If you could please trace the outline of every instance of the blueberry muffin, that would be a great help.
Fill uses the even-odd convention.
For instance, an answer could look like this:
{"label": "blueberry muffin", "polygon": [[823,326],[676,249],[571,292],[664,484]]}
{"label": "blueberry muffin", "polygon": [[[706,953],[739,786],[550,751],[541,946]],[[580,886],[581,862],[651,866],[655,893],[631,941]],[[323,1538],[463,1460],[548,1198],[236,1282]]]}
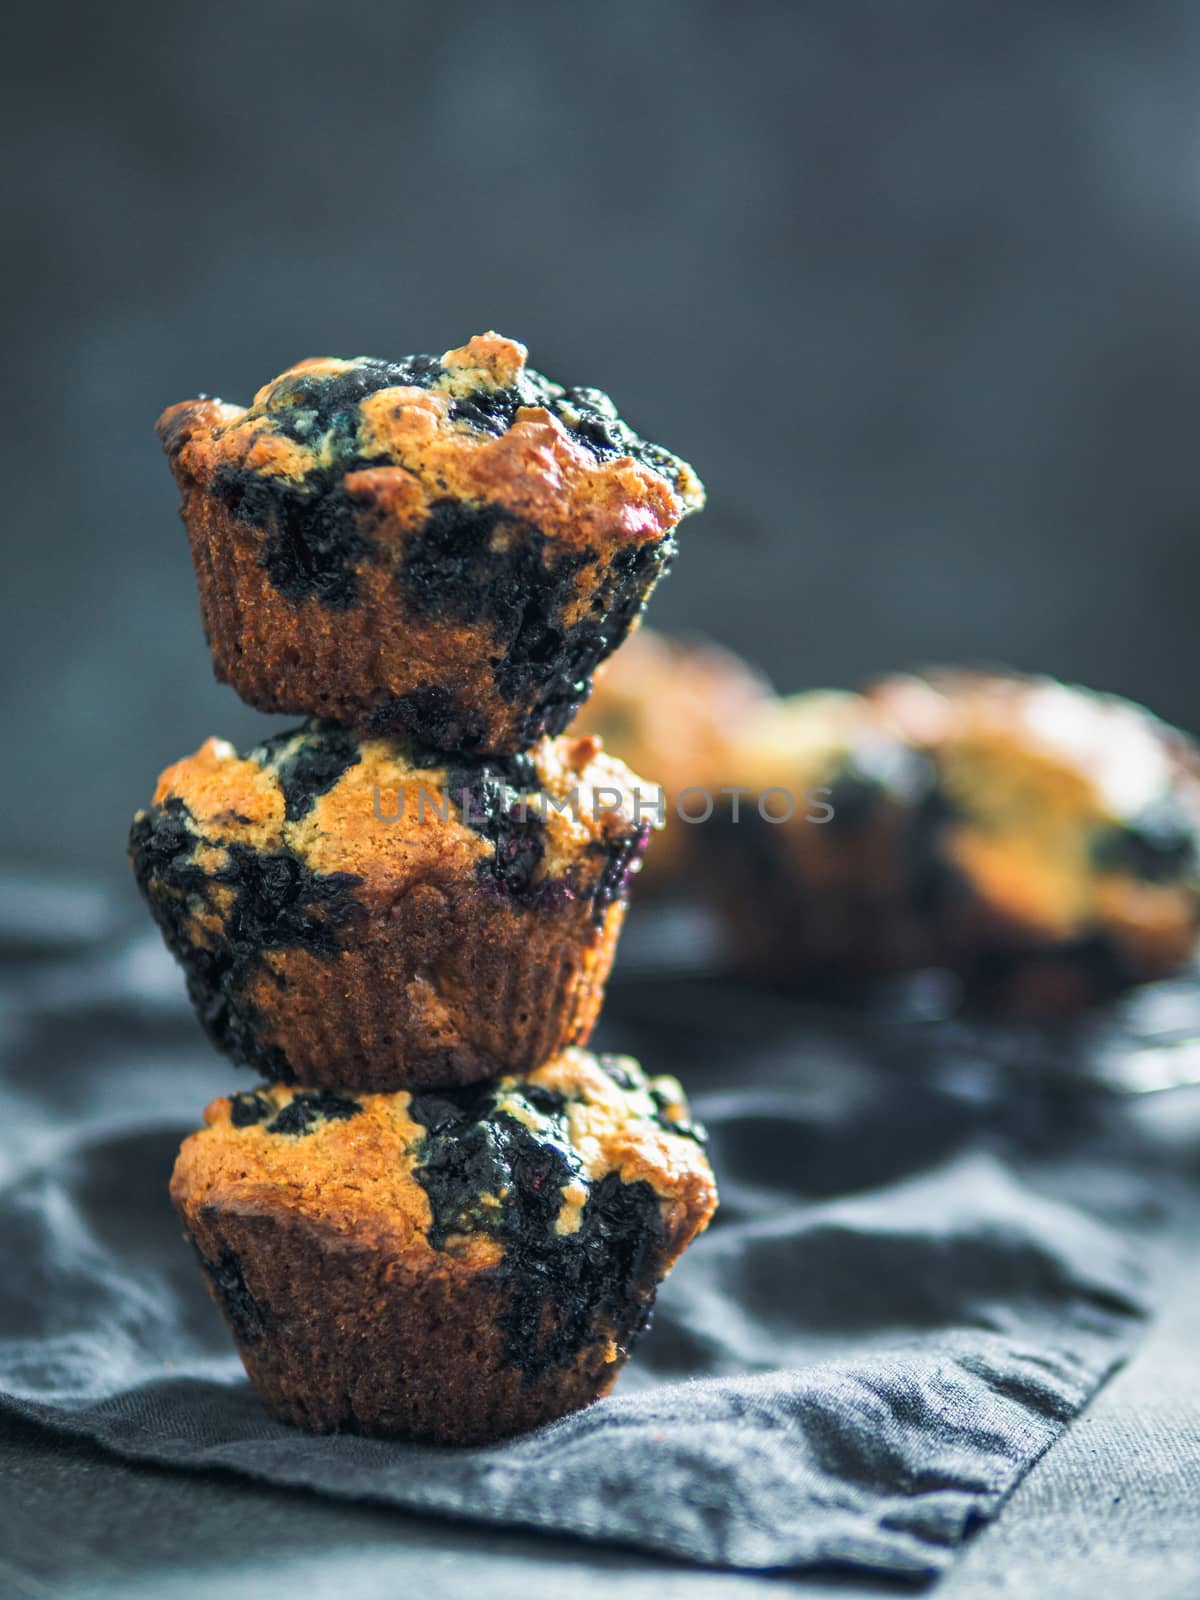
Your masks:
{"label": "blueberry muffin", "polygon": [[134,820],[129,850],[137,880],[172,952],[183,966],[197,1012],[217,1048],[274,1081],[381,1091],[468,1083],[503,1071],[528,1071],[568,1044],[586,1042],[596,1017],[648,824],[635,820],[631,773],[589,739],[545,740],[525,755],[504,758],[454,757],[314,723],[270,739],[244,756],[215,738],[162,774],[151,806]]}
{"label": "blueberry muffin", "polygon": [[722,922],[730,964],[744,975],[773,984],[804,986],[889,974],[920,965],[931,955],[923,912],[931,829],[937,824],[930,763],[887,728],[864,696],[842,691],[813,691],[766,703],[742,721],[731,738],[725,783],[731,792],[719,798],[709,823],[689,829],[706,858],[702,882]]}
{"label": "blueberry muffin", "polygon": [[716,1191],[698,1127],[691,1123],[676,1080],[647,1079],[634,1061],[569,1049],[531,1073],[462,1088],[386,1095],[268,1086],[215,1101],[205,1112],[205,1128],[184,1141],[173,1175],[171,1193],[212,1292],[233,1333],[249,1377],[272,1416],[317,1431],[343,1429],[456,1443],[480,1443],[527,1429],[589,1404],[609,1389],[650,1315],[657,1285],[716,1208]]}
{"label": "blueberry muffin", "polygon": [[708,641],[672,639],[642,627],[598,670],[594,692],[572,727],[572,732],[597,734],[608,751],[648,777],[644,809],[663,823],[651,837],[639,889],[678,890],[705,873],[704,831],[681,821],[678,808],[681,794],[688,815],[703,810],[703,795],[688,795],[690,789],[716,794],[730,781],[733,739],[744,720],[771,700],[770,684],[738,656]]}
{"label": "blueberry muffin", "polygon": [[374,735],[410,737],[440,749],[510,754],[564,728],[588,692],[592,671],[627,635],[672,556],[676,523],[703,503],[703,489],[688,465],[632,433],[600,390],[559,387],[526,366],[523,346],[489,332],[442,357],[302,361],[259,391],[250,409],[202,398],[170,407],[157,424],[181,494],[216,674],[255,707],[327,718]]}
{"label": "blueberry muffin", "polygon": [[1200,926],[1200,759],[1184,736],[1128,701],[1041,678],[957,671],[887,679],[871,691],[872,705],[911,749],[922,754],[934,768],[939,813],[926,877],[926,908],[938,963],[960,973],[971,996],[1005,1010],[1034,1013],[1069,1011],[1178,970],[1194,956]]}

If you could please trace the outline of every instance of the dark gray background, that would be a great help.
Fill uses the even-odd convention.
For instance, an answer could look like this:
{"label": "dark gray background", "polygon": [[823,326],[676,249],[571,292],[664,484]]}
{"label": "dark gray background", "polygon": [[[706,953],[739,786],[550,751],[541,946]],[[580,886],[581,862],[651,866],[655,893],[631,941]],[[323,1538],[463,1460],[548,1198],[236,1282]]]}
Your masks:
{"label": "dark gray background", "polygon": [[1179,3],[705,5],[680,1],[574,6],[158,4],[29,8],[6,24],[7,228],[2,299],[13,315],[5,349],[3,683],[5,853],[24,860],[122,874],[126,821],[162,767],[215,731],[238,739],[265,724],[211,680],[173,488],[150,428],[163,405],[205,390],[238,400],[301,355],[440,351],[491,325],[521,338],[550,375],[609,388],[633,422],[694,460],[711,487],[711,511],[686,527],[681,560],[650,613],[661,627],[703,629],[753,653],[788,689],[939,658],[998,658],[1127,692],[1194,728],[1200,358],[1200,7]]}

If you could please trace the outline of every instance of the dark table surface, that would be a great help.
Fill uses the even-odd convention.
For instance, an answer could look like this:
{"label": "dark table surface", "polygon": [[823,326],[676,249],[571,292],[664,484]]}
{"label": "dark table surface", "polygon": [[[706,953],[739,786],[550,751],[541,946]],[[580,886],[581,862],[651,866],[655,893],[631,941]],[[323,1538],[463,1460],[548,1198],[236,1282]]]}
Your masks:
{"label": "dark table surface", "polygon": [[[882,1595],[906,1591],[838,1577],[754,1576],[715,1573],[570,1541],[527,1537],[333,1502],[214,1474],[178,1474],[119,1462],[88,1445],[56,1438],[36,1428],[6,1424],[0,1439],[0,1516],[6,1525],[0,1547],[0,1590],[20,1600],[91,1596],[262,1600],[265,1595],[303,1594],[306,1600],[365,1600],[410,1592],[430,1597],[461,1596],[470,1586],[497,1600],[641,1596]],[[939,1600],[977,1600],[1000,1595],[1114,1600],[1127,1595],[1193,1600],[1200,1588],[1200,1200],[1177,1220],[1170,1291],[1139,1352],[1022,1482],[997,1522],[981,1530],[937,1587]]]}
{"label": "dark table surface", "polygon": [[[171,1470],[122,1461],[93,1445],[8,1416],[0,1420],[0,1594],[18,1597],[99,1596],[320,1596],[459,1595],[476,1588],[492,1596],[710,1593],[887,1594],[907,1588],[839,1574],[742,1575],[701,1569],[616,1548],[479,1527],[272,1487],[224,1472]],[[1157,1600],[1193,1600],[1200,1591],[1200,1188],[1200,1089],[1130,1096],[1124,1111],[1176,1175],[1160,1243],[1156,1310],[1136,1353],[1022,1480],[996,1521],[976,1532],[937,1587],[949,1599],[997,1595],[1120,1596],[1143,1593]],[[633,988],[616,984],[610,1012],[618,1026],[653,1032]],[[628,946],[634,972],[646,951],[634,932]],[[55,901],[46,923],[60,926],[63,902]],[[103,926],[87,926],[87,939],[104,938]]]}

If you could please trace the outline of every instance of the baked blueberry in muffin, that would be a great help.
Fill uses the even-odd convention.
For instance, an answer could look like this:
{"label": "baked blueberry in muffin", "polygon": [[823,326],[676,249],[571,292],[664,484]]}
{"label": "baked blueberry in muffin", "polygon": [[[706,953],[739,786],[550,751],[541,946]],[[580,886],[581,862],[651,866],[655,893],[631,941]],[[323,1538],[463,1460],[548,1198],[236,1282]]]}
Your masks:
{"label": "baked blueberry in muffin", "polygon": [[569,1049],[533,1072],[461,1088],[382,1095],[266,1086],[210,1104],[203,1129],[184,1142],[172,1178],[172,1197],[256,1389],[273,1416],[318,1431],[344,1429],[462,1443],[482,1442],[527,1429],[588,1404],[608,1390],[650,1315],[658,1283],[715,1210],[716,1191],[702,1141],[675,1079],[647,1079],[634,1061]]}
{"label": "baked blueberry in muffin", "polygon": [[203,398],[170,407],[157,425],[181,493],[216,675],[257,708],[328,718],[369,733],[404,736],[443,749],[511,754],[564,727],[587,694],[593,669],[626,637],[673,554],[676,523],[703,503],[703,488],[687,464],[633,433],[597,389],[559,387],[526,366],[524,346],[489,332],[442,357],[303,361],[260,390],[249,409]]}
{"label": "baked blueberry in muffin", "polygon": [[763,703],[730,732],[724,783],[732,792],[720,797],[711,822],[689,829],[705,859],[702,882],[723,920],[730,959],[739,971],[766,982],[804,985],[887,974],[922,965],[931,955],[923,912],[924,881],[937,808],[929,762],[888,730],[864,696],[842,691],[814,691]]}
{"label": "baked blueberry in muffin", "polygon": [[944,671],[885,680],[870,693],[876,711],[935,771],[939,814],[926,891],[938,962],[960,973],[972,995],[1005,1009],[1035,1013],[1069,1011],[1182,968],[1193,957],[1200,928],[1200,757],[1185,737],[1132,702],[1041,678],[992,673]]}
{"label": "baked blueberry in muffin", "polygon": [[743,723],[773,698],[767,681],[734,653],[708,641],[673,639],[642,627],[597,672],[595,690],[572,727],[572,732],[596,734],[609,752],[647,776],[645,807],[648,815],[658,813],[663,824],[651,837],[638,889],[679,889],[703,876],[707,865],[704,830],[680,820],[680,796],[687,815],[702,811],[704,794],[717,794],[731,778],[732,749]]}
{"label": "baked blueberry in muffin", "polygon": [[169,947],[184,968],[195,1009],[217,1048],[275,1081],[378,1090],[468,1083],[502,1071],[530,1070],[568,1044],[585,1042],[593,1026],[649,824],[636,820],[631,773],[588,738],[545,740],[523,756],[455,758],[389,740],[361,738],[338,727],[311,724],[270,739],[244,756],[215,738],[162,774],[151,807],[135,818],[129,847],[135,874]]}

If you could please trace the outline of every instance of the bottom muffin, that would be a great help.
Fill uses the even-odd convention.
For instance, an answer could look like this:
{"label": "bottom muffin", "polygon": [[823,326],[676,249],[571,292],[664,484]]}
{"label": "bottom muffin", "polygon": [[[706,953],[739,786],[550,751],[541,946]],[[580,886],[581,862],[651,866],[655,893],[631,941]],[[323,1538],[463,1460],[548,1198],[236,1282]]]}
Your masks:
{"label": "bottom muffin", "polygon": [[716,1190],[702,1141],[675,1079],[647,1077],[632,1060],[569,1049],[535,1071],[458,1089],[384,1095],[266,1086],[212,1102],[204,1128],[183,1142],[170,1192],[252,1382],[272,1416],[317,1431],[347,1430],[456,1443],[482,1443],[536,1426],[592,1402],[608,1390],[649,1318],[659,1282],[716,1209]]}

